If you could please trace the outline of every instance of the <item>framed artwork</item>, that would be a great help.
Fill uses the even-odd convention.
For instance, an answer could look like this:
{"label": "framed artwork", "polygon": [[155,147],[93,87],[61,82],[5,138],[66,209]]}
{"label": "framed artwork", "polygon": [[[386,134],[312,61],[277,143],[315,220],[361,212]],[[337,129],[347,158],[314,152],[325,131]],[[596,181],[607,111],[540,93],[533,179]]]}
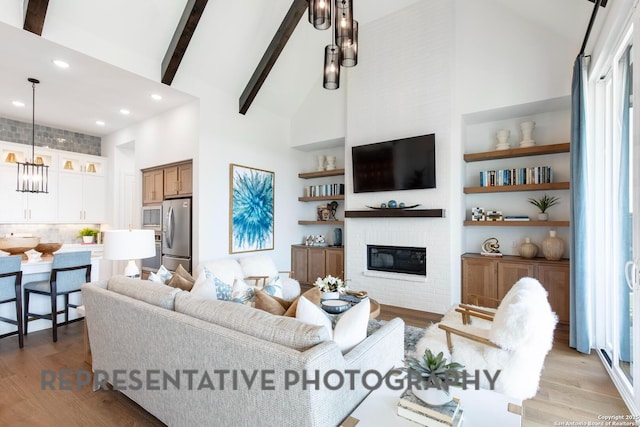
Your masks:
{"label": "framed artwork", "polygon": [[230,216],[229,253],[237,253],[267,250],[272,250],[274,246],[274,172],[249,167],[230,163]]}

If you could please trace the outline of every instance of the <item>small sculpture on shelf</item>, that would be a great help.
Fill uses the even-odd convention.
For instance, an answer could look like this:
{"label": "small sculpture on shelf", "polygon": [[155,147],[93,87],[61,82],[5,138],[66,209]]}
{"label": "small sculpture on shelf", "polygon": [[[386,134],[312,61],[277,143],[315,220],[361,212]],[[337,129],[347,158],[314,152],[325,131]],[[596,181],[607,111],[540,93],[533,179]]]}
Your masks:
{"label": "small sculpture on shelf", "polygon": [[497,238],[487,238],[483,243],[481,249],[481,255],[488,256],[499,257],[503,256],[499,249],[500,247],[499,242]]}
{"label": "small sculpture on shelf", "polygon": [[485,213],[485,209],[480,207],[473,207],[471,210],[471,220],[474,221],[485,221],[486,219]]}
{"label": "small sculpture on shelf", "polygon": [[521,122],[520,126],[522,133],[522,140],[520,143],[520,147],[530,147],[535,146],[535,142],[533,139],[533,131],[535,127],[536,123],[533,121],[528,121],[526,122]]}
{"label": "small sculpture on shelf", "polygon": [[510,130],[508,129],[501,129],[496,132],[496,135],[498,142],[496,146],[496,150],[505,150],[510,148],[510,145],[508,141],[510,134]]}

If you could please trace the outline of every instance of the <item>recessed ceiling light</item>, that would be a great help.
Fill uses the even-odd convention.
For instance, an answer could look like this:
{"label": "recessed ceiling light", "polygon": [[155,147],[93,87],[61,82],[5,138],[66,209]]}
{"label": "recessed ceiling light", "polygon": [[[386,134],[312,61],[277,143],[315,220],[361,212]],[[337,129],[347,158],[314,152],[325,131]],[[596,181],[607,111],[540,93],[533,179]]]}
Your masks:
{"label": "recessed ceiling light", "polygon": [[98,120],[94,123],[96,123],[96,125],[100,126],[104,126],[105,124],[105,122],[100,120]]}
{"label": "recessed ceiling light", "polygon": [[130,113],[130,111],[126,109],[120,109],[120,113],[124,115],[129,115]]}
{"label": "recessed ceiling light", "polygon": [[69,68],[69,64],[66,62],[62,60],[54,60],[53,63],[60,68],[67,69],[65,68]]}
{"label": "recessed ceiling light", "polygon": [[151,97],[153,100],[160,101],[162,98],[162,96],[158,94],[152,94]]}
{"label": "recessed ceiling light", "polygon": [[12,104],[17,107],[23,107],[26,105],[23,102],[19,101],[12,101]]}

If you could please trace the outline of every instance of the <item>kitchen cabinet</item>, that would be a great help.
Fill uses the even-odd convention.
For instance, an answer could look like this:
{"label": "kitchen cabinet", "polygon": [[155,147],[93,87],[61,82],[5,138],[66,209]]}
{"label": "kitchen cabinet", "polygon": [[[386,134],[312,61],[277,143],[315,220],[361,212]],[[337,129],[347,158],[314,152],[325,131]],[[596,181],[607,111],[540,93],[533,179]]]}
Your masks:
{"label": "kitchen cabinet", "polygon": [[291,251],[293,277],[302,284],[309,285],[313,284],[318,277],[324,277],[328,275],[340,278],[344,280],[344,253],[343,248],[299,245],[292,245]]}
{"label": "kitchen cabinet", "polygon": [[170,166],[164,167],[164,197],[166,198],[187,196],[192,195],[192,163],[190,160],[189,162],[181,163],[174,166]]}
{"label": "kitchen cabinet", "polygon": [[5,223],[23,223],[27,222],[40,223],[56,222],[57,218],[57,174],[49,173],[49,193],[25,193],[16,191],[17,173],[17,165],[3,165],[0,168],[0,200],[2,200],[2,209],[0,215],[0,222]]}
{"label": "kitchen cabinet", "polygon": [[143,205],[156,204],[160,204],[164,199],[164,170],[162,169],[143,170]]}
{"label": "kitchen cabinet", "polygon": [[104,173],[105,167],[105,159],[101,157],[84,155],[75,153],[60,155],[60,167],[58,179],[59,183],[58,212],[58,221],[74,223],[97,223],[106,222],[106,181]]}
{"label": "kitchen cabinet", "polygon": [[[548,292],[548,299],[553,311],[558,315],[559,323],[569,325],[569,260],[550,261],[543,258],[526,259],[516,256],[506,256],[495,258],[470,253],[462,255],[462,303],[472,303],[471,295],[477,295],[497,299],[502,299],[513,285],[522,277],[532,277],[537,279]],[[480,306],[496,307],[497,305],[486,300],[479,299]]]}

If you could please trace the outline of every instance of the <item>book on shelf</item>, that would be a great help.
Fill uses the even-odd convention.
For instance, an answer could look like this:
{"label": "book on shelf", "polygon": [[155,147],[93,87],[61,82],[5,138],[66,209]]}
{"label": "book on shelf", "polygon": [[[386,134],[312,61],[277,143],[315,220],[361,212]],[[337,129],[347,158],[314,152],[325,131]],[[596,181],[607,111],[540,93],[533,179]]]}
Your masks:
{"label": "book on shelf", "polygon": [[449,423],[438,419],[432,418],[426,415],[403,406],[398,405],[397,410],[398,415],[402,417],[415,422],[423,426],[430,427],[459,427],[462,423],[464,410],[462,408],[458,410],[453,420]]}
{"label": "book on shelf", "polygon": [[457,413],[461,408],[460,401],[458,398],[454,398],[447,404],[435,406],[427,404],[415,396],[411,390],[407,389],[402,394],[398,403],[398,405],[421,413],[435,419],[438,419],[444,422],[451,423]]}
{"label": "book on shelf", "polygon": [[528,216],[524,215],[506,215],[508,216],[504,216],[504,221],[530,221],[530,219]]}

